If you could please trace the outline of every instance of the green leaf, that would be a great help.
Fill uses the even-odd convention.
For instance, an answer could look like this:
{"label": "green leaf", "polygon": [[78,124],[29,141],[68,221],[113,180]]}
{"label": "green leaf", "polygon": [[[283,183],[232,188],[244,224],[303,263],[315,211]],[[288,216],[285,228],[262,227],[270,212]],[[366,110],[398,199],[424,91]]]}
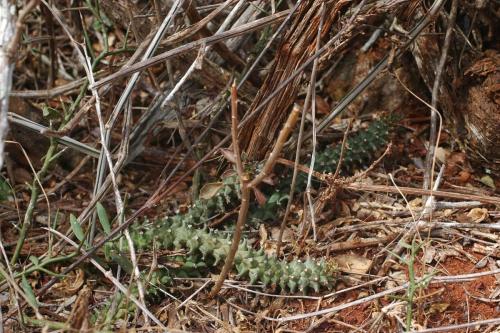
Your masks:
{"label": "green leaf", "polygon": [[24,274],[22,276],[22,287],[27,297],[27,301],[31,307],[35,308],[33,309],[38,309],[39,306],[32,288],[31,287],[29,283]]}
{"label": "green leaf", "polygon": [[36,266],[39,266],[39,261],[38,257],[34,256],[30,255],[32,256],[29,256],[29,260]]}
{"label": "green leaf", "polygon": [[127,258],[121,255],[117,254],[111,254],[111,259],[121,267],[126,273],[131,274],[133,273],[133,265],[131,261]]}
{"label": "green leaf", "polygon": [[8,200],[11,192],[11,189],[7,181],[2,177],[0,177],[0,201],[4,201]]}
{"label": "green leaf", "polygon": [[45,118],[52,119],[58,119],[60,116],[60,114],[58,110],[50,107],[46,105],[43,105],[42,108],[42,113]]}
{"label": "green leaf", "polygon": [[268,200],[269,205],[270,204],[273,203],[280,204],[284,200],[288,200],[289,197],[288,194],[284,194],[279,192],[276,192],[272,194]]}
{"label": "green leaf", "polygon": [[106,210],[103,205],[99,202],[97,202],[96,207],[98,218],[101,225],[105,234],[108,235],[111,233],[111,228],[108,216]]}
{"label": "green leaf", "polygon": [[70,214],[70,222],[72,230],[75,235],[80,242],[83,242],[85,238],[85,234],[81,226],[78,222],[76,217],[72,214]]}

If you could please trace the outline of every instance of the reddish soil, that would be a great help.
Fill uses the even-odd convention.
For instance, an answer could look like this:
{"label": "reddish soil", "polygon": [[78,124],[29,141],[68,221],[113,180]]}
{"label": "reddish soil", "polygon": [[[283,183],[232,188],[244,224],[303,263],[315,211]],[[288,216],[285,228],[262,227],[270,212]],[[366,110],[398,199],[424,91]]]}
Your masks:
{"label": "reddish soil", "polygon": [[[489,301],[489,297],[498,286],[495,276],[487,275],[468,282],[434,284],[417,293],[414,308],[414,316],[418,325],[427,328],[439,327],[466,323],[468,322],[495,318],[500,316],[500,308],[494,300]],[[372,326],[373,318],[381,314],[381,308],[400,299],[396,297],[379,299],[371,302],[362,304],[339,311],[336,315],[331,317],[315,328],[313,332],[347,332],[353,330],[348,326],[362,328],[366,331],[390,332],[396,330],[397,320],[393,317],[384,315],[377,325]],[[437,267],[438,275],[460,275],[480,272],[490,269],[486,268],[478,269],[468,260],[454,257],[450,257]],[[330,302],[324,301],[321,308],[325,309],[350,302],[384,290],[383,288],[370,289],[369,295],[366,288],[346,293]],[[317,302],[311,301],[296,305],[296,312],[311,312],[317,310]],[[307,330],[311,324],[311,319],[293,323],[293,329],[300,330]],[[406,313],[406,308],[402,307],[397,314],[404,321]],[[485,327],[477,328],[473,327],[467,332],[483,332]],[[421,266],[418,263],[416,266],[417,272]],[[459,330],[453,330],[448,332],[459,332]],[[403,297],[399,294],[394,296]]]}

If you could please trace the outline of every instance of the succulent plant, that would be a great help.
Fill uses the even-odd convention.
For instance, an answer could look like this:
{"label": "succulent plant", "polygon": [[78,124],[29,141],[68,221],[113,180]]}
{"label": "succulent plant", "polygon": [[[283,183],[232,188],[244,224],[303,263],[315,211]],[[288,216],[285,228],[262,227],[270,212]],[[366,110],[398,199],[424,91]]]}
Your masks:
{"label": "succulent plant", "polygon": [[[230,248],[231,238],[219,231],[196,228],[184,222],[168,219],[156,224],[140,226],[131,231],[131,236],[139,252],[152,249],[154,243],[163,250],[187,250],[187,255],[174,258],[176,268],[157,271],[151,281],[163,286],[170,281],[170,276],[194,276],[201,270],[210,267],[216,267],[223,264]],[[311,259],[286,261],[267,255],[261,250],[257,251],[250,246],[247,240],[243,240],[239,246],[234,262],[237,275],[242,278],[248,278],[251,284],[259,282],[267,286],[277,287],[294,292],[298,290],[305,293],[309,288],[318,292],[321,288],[332,288],[335,282],[338,271],[333,260],[315,260]],[[110,257],[117,254],[117,243],[110,243],[105,251]]]}
{"label": "succulent plant", "polygon": [[[224,178],[211,195],[202,197],[193,203],[186,213],[174,215],[152,223],[147,222],[130,229],[136,251],[141,252],[152,250],[153,246],[162,250],[186,250],[187,254],[168,258],[174,268],[159,268],[149,276],[148,281],[151,285],[168,285],[173,277],[199,276],[200,272],[223,263],[229,251],[231,241],[228,233],[207,229],[206,223],[216,215],[238,205],[240,192],[238,179],[235,174]],[[317,261],[312,259],[285,261],[266,255],[262,250],[257,251],[250,246],[246,239],[240,243],[234,262],[235,270],[239,277],[246,278],[252,283],[259,282],[267,286],[279,287],[283,290],[306,292],[309,288],[318,291],[323,287],[330,288],[335,284],[337,269],[334,260],[323,260]],[[375,121],[365,130],[358,133],[347,140],[341,169],[346,172],[355,166],[362,166],[370,161],[378,151],[386,145],[389,139],[389,133],[395,121],[395,117],[389,116]],[[288,191],[291,180],[291,172],[282,176],[279,183],[271,193],[267,193],[269,198],[264,207],[254,207],[249,216],[259,219],[259,215],[270,217],[269,212],[275,212],[288,198]],[[316,161],[316,171],[327,173],[335,172],[341,152],[341,147],[328,148],[317,154]],[[119,252],[117,241],[106,244],[105,251],[107,256],[123,266],[124,261]],[[296,188],[298,192],[304,190],[306,185],[306,176],[300,173]],[[127,252],[127,246],[124,241],[122,251]]]}
{"label": "succulent plant", "polygon": [[[396,116],[388,116],[374,121],[364,130],[360,131],[351,137],[348,138],[345,146],[343,159],[341,166],[341,171],[347,173],[355,167],[360,167],[365,166],[374,159],[374,155],[388,144],[390,137],[390,131],[394,126]],[[333,147],[328,147],[322,151],[319,151],[316,156],[315,166],[315,170],[322,173],[335,173],[340,158],[342,146],[340,144]],[[307,179],[305,174],[301,174],[297,182],[297,191],[305,190]],[[283,184],[290,183],[291,181],[284,181]]]}
{"label": "succulent plant", "polygon": [[[342,173],[347,174],[355,167],[360,167],[364,166],[374,159],[375,154],[387,145],[390,138],[390,132],[398,118],[397,116],[391,115],[372,122],[367,129],[361,131],[349,138],[347,140],[341,167]],[[292,179],[292,172],[281,173],[277,186],[273,187],[272,191],[265,193],[269,196],[266,203],[251,210],[250,215],[250,219],[263,220],[276,217],[276,210],[287,202]],[[339,145],[316,152],[315,171],[322,173],[335,173],[340,158],[342,146]],[[306,189],[307,181],[307,175],[304,173],[298,173],[295,188],[295,192],[302,192]],[[312,187],[318,187],[320,182],[313,180]]]}

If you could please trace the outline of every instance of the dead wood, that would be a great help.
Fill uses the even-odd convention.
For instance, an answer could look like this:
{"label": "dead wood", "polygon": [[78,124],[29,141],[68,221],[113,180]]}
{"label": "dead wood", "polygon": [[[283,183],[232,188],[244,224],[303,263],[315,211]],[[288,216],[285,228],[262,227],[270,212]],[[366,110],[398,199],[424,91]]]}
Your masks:
{"label": "dead wood", "polygon": [[[321,17],[321,2],[308,0],[302,3],[298,9],[296,16],[293,20],[290,28],[283,38],[281,44],[276,53],[273,65],[270,69],[268,75],[248,112],[249,113],[256,109],[269,94],[273,93],[279,84],[289,77],[291,73],[307,60],[316,51],[316,37]],[[250,159],[262,159],[273,143],[277,132],[287,115],[301,86],[302,77],[299,75],[271,101],[265,106],[257,120],[246,125],[240,132],[240,141]],[[332,1],[325,1],[327,15],[324,24],[321,39],[325,38],[330,30],[332,24],[340,11],[347,3],[341,1],[336,4]]]}
{"label": "dead wood", "polygon": [[[455,26],[451,39],[451,44],[447,64],[442,72],[442,82],[439,86],[439,100],[438,111],[442,111],[447,127],[462,148],[468,152],[471,160],[483,168],[490,169],[499,175],[500,169],[500,150],[497,143],[500,139],[500,120],[498,113],[500,102],[498,95],[500,80],[500,57],[498,51],[493,49],[480,51],[486,45],[493,43],[492,34],[495,28],[492,8],[478,3],[474,4],[462,4],[462,10],[471,10],[472,15],[477,15],[477,22],[467,31],[462,30],[461,26]],[[449,17],[442,13],[441,19],[427,29],[427,33],[418,38],[412,52],[421,77],[431,92],[438,67],[439,58],[444,42],[444,34],[438,33],[443,31],[442,25],[447,25]],[[474,39],[481,35],[486,36],[484,40]],[[486,29],[490,31],[485,35],[479,31]]]}

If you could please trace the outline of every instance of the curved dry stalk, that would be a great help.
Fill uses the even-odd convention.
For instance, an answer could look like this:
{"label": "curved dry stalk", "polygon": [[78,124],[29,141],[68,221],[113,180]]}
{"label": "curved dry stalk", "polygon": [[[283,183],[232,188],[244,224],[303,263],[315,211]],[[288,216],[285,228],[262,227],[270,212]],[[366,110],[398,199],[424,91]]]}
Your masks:
{"label": "curved dry stalk", "polygon": [[[442,118],[437,109],[439,98],[439,90],[441,82],[441,77],[447,60],[448,52],[451,42],[452,33],[454,29],[458,8],[458,1],[453,0],[447,29],[441,55],[437,69],[432,91],[431,110],[431,119],[429,141],[429,148],[427,152],[425,163],[425,169],[423,187],[425,189],[433,189],[434,168],[436,161],[435,151],[438,147],[442,124]],[[429,199],[429,206],[432,206],[432,195]],[[440,121],[439,126],[439,134],[438,131],[438,116]]]}

